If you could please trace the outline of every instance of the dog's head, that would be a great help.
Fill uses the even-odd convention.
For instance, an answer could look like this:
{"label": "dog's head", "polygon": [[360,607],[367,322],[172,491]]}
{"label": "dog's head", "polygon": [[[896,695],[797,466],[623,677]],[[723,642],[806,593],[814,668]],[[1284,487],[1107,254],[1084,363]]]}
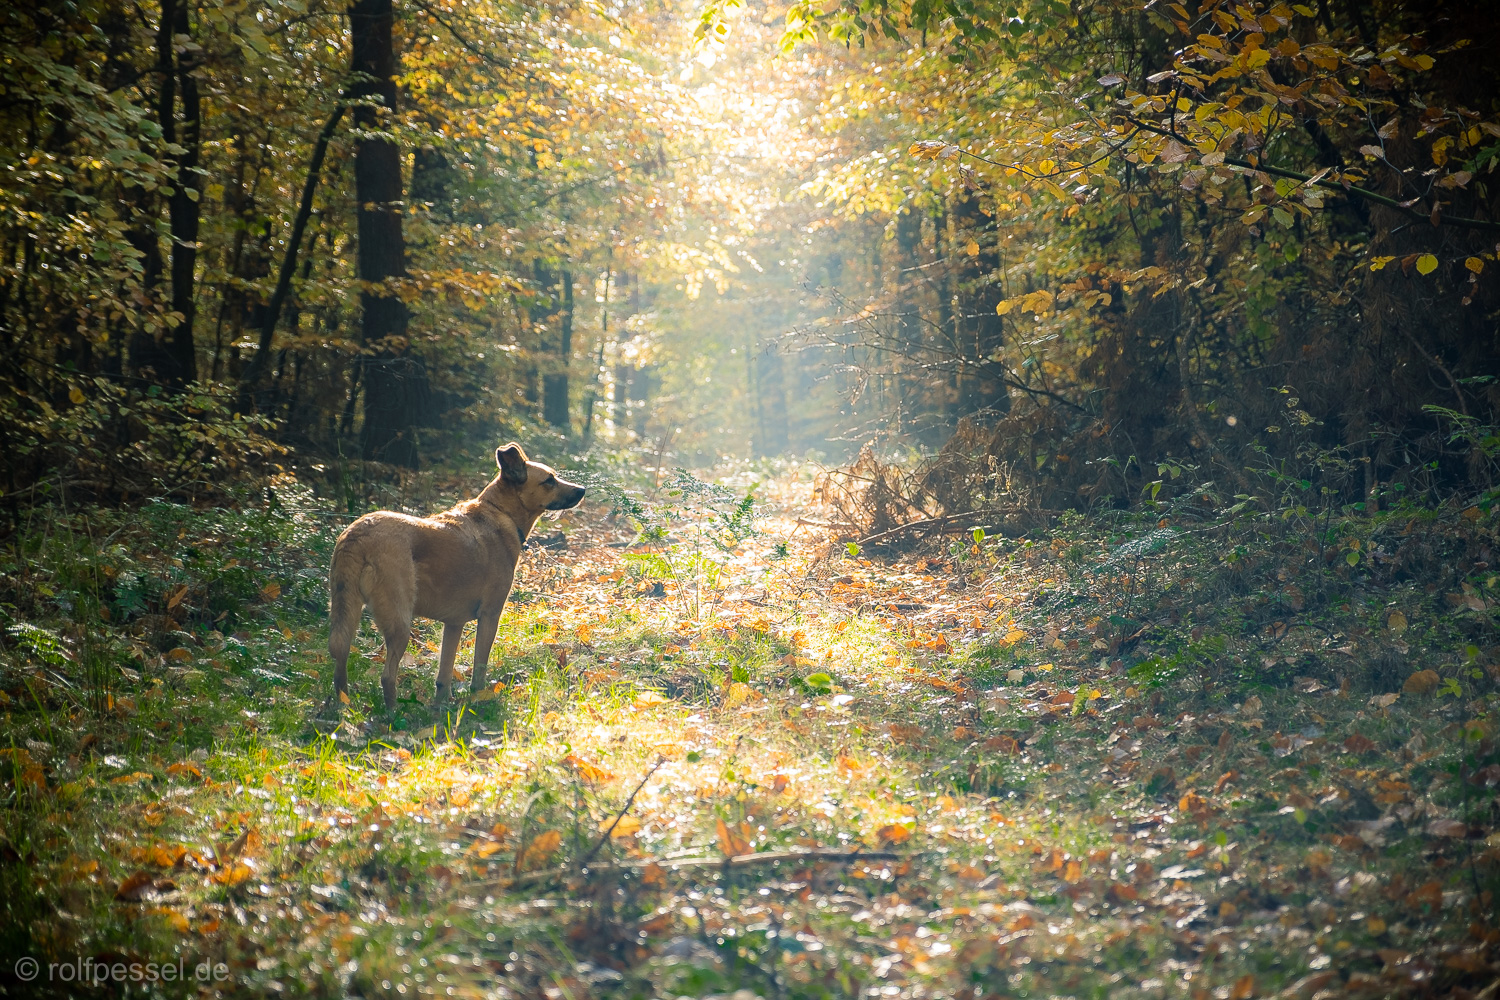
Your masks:
{"label": "dog's head", "polygon": [[576,507],[585,496],[585,487],[560,479],[551,467],[529,460],[519,444],[513,442],[496,450],[495,458],[500,471],[500,480],[512,488],[522,507],[531,512],[564,510]]}

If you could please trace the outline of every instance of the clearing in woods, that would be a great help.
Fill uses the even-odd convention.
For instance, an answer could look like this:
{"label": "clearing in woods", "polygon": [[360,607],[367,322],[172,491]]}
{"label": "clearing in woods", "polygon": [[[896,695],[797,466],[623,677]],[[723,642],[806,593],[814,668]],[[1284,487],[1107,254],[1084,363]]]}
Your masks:
{"label": "clearing in woods", "polygon": [[[1466,636],[1491,627],[1484,586],[1449,595],[1309,565],[1295,544],[1268,552],[1256,572],[1224,563],[1235,518],[1062,523],[1025,541],[966,530],[895,554],[833,542],[809,474],[760,482],[750,510],[744,476],[713,487],[685,477],[651,510],[617,491],[648,529],[596,502],[565,516],[566,546],[530,549],[496,649],[502,686],[430,725],[438,627],[425,622],[400,681],[404,716],[392,731],[377,717],[379,648],[367,622],[352,664],[352,703],[332,735],[313,718],[328,689],[321,576],[335,529],[295,490],[264,511],[183,522],[165,505],[99,545],[117,527],[70,514],[31,528],[34,560],[13,568],[28,586],[56,585],[48,573],[170,573],[175,583],[145,631],[94,638],[12,630],[31,670],[7,696],[9,803],[0,818],[8,869],[7,951],[226,963],[222,994],[469,997],[824,996],[1377,996],[1482,987],[1494,976],[1496,846],[1489,657]],[[1422,531],[1488,539],[1495,515],[1475,509],[1430,516]],[[1365,522],[1366,553],[1398,550],[1411,525],[1394,516]],[[231,635],[202,624],[231,592],[251,595]],[[87,672],[110,650],[128,652],[134,666]],[[1377,660],[1375,690],[1343,679]]]}

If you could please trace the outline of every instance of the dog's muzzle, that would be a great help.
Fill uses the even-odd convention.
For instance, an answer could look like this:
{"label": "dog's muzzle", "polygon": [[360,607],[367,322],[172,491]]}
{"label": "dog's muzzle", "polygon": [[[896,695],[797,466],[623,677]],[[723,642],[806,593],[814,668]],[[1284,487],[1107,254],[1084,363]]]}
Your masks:
{"label": "dog's muzzle", "polygon": [[574,508],[580,504],[586,492],[586,488],[579,486],[574,486],[560,494],[559,498],[547,506],[547,510],[564,510]]}

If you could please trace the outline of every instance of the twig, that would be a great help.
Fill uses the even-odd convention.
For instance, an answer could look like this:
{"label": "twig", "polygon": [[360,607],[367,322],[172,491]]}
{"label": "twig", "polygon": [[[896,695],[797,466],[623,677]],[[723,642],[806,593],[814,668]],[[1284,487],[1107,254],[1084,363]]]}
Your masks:
{"label": "twig", "polygon": [[579,869],[586,867],[608,841],[616,827],[631,808],[638,794],[647,782],[666,761],[665,757],[659,755],[654,764],[643,777],[628,798],[624,806],[588,853],[576,864]]}

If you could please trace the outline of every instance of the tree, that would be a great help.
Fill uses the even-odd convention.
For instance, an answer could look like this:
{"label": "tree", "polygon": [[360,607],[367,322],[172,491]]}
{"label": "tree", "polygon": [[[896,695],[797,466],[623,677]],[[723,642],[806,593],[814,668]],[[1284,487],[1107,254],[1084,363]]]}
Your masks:
{"label": "tree", "polygon": [[350,6],[352,95],[355,102],[355,124],[359,131],[354,164],[361,316],[360,339],[363,351],[364,419],[360,454],[366,459],[415,468],[419,457],[416,430],[421,407],[427,394],[427,374],[421,358],[412,350],[408,333],[409,311],[400,294],[400,281],[406,276],[400,147],[389,132],[378,131],[380,126],[391,127],[390,117],[381,121],[380,108],[393,115],[396,110],[396,63],[393,40],[394,14],[392,0],[357,0]]}

